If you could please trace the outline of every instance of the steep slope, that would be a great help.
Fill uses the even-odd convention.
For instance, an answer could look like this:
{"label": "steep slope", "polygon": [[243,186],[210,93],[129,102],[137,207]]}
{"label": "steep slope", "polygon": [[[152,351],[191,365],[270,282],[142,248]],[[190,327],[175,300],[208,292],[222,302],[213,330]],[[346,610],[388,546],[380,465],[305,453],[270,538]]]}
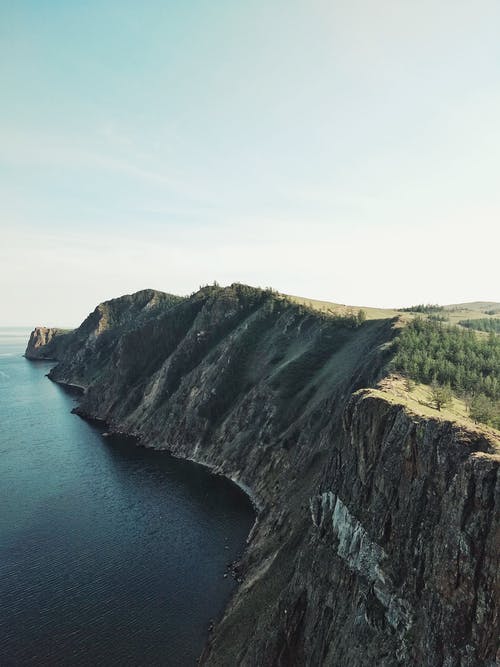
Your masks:
{"label": "steep slope", "polygon": [[101,355],[106,358],[108,349],[125,329],[135,328],[147,321],[158,317],[172,306],[184,300],[180,297],[150,289],[146,289],[130,295],[126,295],[99,304],[77,329],[71,331],[52,328],[38,327],[32,332],[24,355],[30,359],[48,359],[61,360],[75,368],[82,364],[82,358],[98,357],[93,361],[98,365]]}
{"label": "steep slope", "polygon": [[498,479],[499,458],[495,444],[479,430],[470,432],[439,421],[412,414],[381,391],[369,390],[382,378],[396,328],[390,319],[370,320],[358,326],[352,318],[330,317],[271,293],[235,284],[229,288],[208,287],[189,298],[128,316],[129,302],[115,304],[121,316],[108,319],[105,330],[84,323],[57,352],[60,362],[49,374],[56,381],[82,385],[85,390],[78,411],[84,416],[105,420],[112,429],[136,434],[141,443],[207,464],[249,489],[261,511],[244,557],[236,569],[243,582],[209,640],[202,660],[209,665],[334,665],[339,667],[373,665],[493,665],[497,651],[499,586],[498,574],[500,489]]}
{"label": "steep slope", "polygon": [[65,343],[68,339],[68,335],[71,331],[56,328],[36,327],[31,333],[25,353],[26,357],[33,360],[40,359],[55,360],[58,353],[60,355]]}

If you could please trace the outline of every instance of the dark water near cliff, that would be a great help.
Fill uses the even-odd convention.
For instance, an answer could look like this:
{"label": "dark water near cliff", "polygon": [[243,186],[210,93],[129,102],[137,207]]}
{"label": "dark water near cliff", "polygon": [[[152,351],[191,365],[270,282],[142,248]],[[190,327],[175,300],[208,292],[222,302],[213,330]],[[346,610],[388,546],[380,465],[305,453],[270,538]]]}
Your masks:
{"label": "dark water near cliff", "polygon": [[45,362],[30,362],[22,358],[27,332],[0,330],[0,665],[193,665],[205,641],[209,620],[219,615],[235,586],[231,577],[223,578],[227,564],[241,553],[255,515],[247,499],[236,486],[198,466],[140,448],[123,438],[103,438],[100,430],[70,413],[76,399],[44,376],[52,364]]}

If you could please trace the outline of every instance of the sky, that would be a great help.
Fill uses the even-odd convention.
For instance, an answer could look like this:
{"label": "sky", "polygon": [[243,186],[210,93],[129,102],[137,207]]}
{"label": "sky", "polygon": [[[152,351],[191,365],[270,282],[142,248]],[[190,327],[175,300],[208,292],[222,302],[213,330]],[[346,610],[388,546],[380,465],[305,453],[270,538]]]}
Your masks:
{"label": "sky", "polygon": [[105,0],[21,0],[0,5],[0,325],[75,326],[104,299],[149,287],[184,295],[204,284],[242,282],[288,293],[354,305],[396,307],[424,302],[500,301],[499,261],[500,255],[500,3],[496,0],[250,0],[246,3],[222,0]]}

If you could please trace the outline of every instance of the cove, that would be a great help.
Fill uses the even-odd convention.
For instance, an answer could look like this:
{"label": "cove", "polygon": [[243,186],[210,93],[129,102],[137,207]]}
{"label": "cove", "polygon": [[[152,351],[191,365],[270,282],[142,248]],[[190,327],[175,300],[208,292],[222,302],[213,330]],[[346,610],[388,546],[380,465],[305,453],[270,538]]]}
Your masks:
{"label": "cove", "polygon": [[235,484],[191,462],[177,460],[165,453],[139,448],[125,437],[102,437],[105,427],[89,424],[70,412],[77,398],[44,377],[53,363],[28,361],[22,357],[27,331],[0,330],[0,600],[0,664],[5,665],[195,665],[207,638],[210,621],[220,616],[236,585],[227,566],[241,555],[256,515],[249,499]]}

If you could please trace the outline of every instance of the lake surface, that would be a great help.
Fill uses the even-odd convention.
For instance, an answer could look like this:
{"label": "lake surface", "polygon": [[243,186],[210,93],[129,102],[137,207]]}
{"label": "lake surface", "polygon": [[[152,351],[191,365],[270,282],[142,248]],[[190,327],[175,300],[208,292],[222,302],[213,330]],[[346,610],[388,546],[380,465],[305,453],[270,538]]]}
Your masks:
{"label": "lake surface", "polygon": [[46,362],[30,362],[22,357],[29,331],[0,329],[0,666],[16,665],[161,665],[181,667],[195,664],[206,640],[209,622],[220,615],[236,584],[230,575],[224,578],[228,563],[240,556],[255,516],[249,501],[237,486],[195,464],[174,459],[167,454],[138,448],[128,439],[102,437],[102,430],[71,414],[76,398],[44,376],[53,364]]}

